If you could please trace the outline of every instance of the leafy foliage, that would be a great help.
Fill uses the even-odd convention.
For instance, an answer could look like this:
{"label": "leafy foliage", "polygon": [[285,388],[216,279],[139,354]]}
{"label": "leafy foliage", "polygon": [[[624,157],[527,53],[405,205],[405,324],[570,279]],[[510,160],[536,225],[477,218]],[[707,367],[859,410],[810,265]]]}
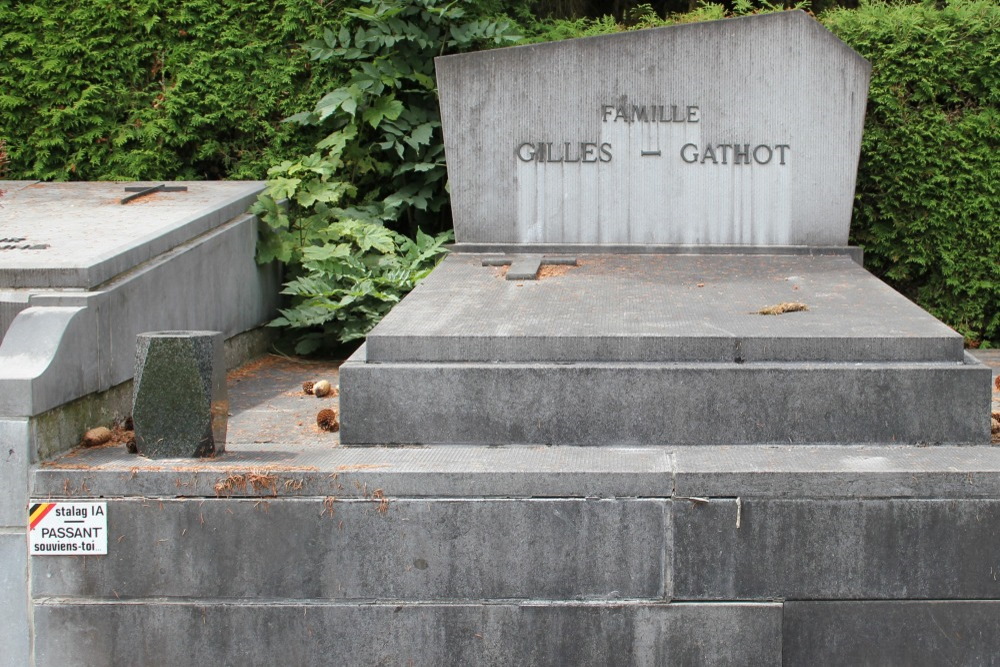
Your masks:
{"label": "leafy foliage", "polygon": [[838,10],[823,16],[823,23],[874,64],[853,221],[853,240],[865,248],[867,264],[890,283],[975,343],[1000,346],[1000,86],[1000,6],[990,0],[951,1],[939,8],[930,4],[910,5],[868,4],[855,11]]}
{"label": "leafy foliage", "polygon": [[[411,233],[418,226],[448,228],[446,178],[433,60],[438,55],[517,41],[507,20],[493,20],[469,14],[475,2],[445,2],[441,0],[362,0],[359,8],[344,11],[345,23],[339,31],[325,30],[322,38],[304,44],[314,61],[324,62],[334,58],[351,66],[347,82],[324,95],[311,111],[295,114],[288,120],[305,125],[320,125],[333,129],[317,146],[320,152],[309,158],[334,170],[337,194],[329,199],[344,199],[355,208],[352,215],[375,222],[395,222],[403,219]],[[287,187],[287,183],[275,180],[275,189]],[[313,205],[295,201],[308,210]],[[272,176],[283,178],[278,170]]]}
{"label": "leafy foliage", "polygon": [[[312,110],[292,115],[288,121],[330,130],[312,153],[297,160],[287,160],[269,170],[268,186],[254,209],[269,228],[259,244],[258,261],[280,260],[288,265],[292,276],[283,293],[292,297],[292,303],[273,324],[299,331],[296,352],[305,353],[318,349],[326,339],[346,342],[363,336],[436,262],[450,230],[431,238],[419,228],[450,228],[443,143],[432,60],[436,55],[515,41],[508,23],[469,13],[475,3],[437,0],[362,0],[358,8],[344,10],[345,22],[337,31],[327,28],[321,38],[304,44],[314,61],[338,60],[351,67],[344,84],[324,94]],[[384,226],[400,226],[416,237],[414,241]]]}
{"label": "leafy foliage", "polygon": [[13,178],[56,180],[259,178],[283,155],[302,154],[317,137],[295,132],[280,120],[299,108],[342,73],[338,65],[312,69],[298,43],[318,33],[320,24],[336,18],[336,11],[318,3],[299,0],[248,0],[244,2],[131,0],[115,3],[98,0],[39,0],[35,2],[0,1],[0,139],[7,139]]}
{"label": "leafy foliage", "polygon": [[[4,178],[6,174],[9,158],[6,149],[6,142],[0,137],[0,179]],[[2,197],[5,193],[4,189],[0,189],[0,197]]]}
{"label": "leafy foliage", "polygon": [[290,327],[304,332],[297,338],[296,353],[307,354],[330,345],[331,341],[345,343],[361,338],[408,292],[433,269],[444,250],[442,244],[451,238],[450,232],[433,237],[418,231],[416,241],[381,226],[354,220],[330,224],[319,236],[324,245],[311,245],[303,249],[300,275],[286,283],[282,293],[294,297],[294,305],[281,311],[282,316],[272,322],[271,326]]}

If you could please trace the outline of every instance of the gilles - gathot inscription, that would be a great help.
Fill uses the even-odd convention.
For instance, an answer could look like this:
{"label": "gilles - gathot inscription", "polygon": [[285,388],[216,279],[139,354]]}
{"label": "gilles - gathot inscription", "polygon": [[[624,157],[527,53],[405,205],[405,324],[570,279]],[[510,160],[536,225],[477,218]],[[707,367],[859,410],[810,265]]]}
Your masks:
{"label": "gilles - gathot inscription", "polygon": [[[684,163],[693,164],[749,165],[753,164],[766,165],[774,161],[781,166],[786,166],[790,148],[789,144],[762,144],[741,143],[703,144],[685,143],[675,153]],[[612,144],[607,142],[569,141],[565,142],[523,142],[515,148],[515,157],[522,162],[559,163],[586,163],[611,162],[614,154]],[[600,105],[599,112],[604,123],[698,123],[701,119],[701,108],[696,105],[664,105]],[[663,154],[661,150],[642,150],[640,155],[644,157],[658,157]]]}

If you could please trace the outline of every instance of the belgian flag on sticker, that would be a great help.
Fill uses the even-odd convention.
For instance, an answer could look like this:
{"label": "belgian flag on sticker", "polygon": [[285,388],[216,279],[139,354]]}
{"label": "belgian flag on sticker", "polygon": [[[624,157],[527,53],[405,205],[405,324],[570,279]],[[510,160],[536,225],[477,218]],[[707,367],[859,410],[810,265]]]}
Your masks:
{"label": "belgian flag on sticker", "polygon": [[56,506],[56,503],[38,503],[31,506],[29,513],[29,530],[34,529],[37,524]]}

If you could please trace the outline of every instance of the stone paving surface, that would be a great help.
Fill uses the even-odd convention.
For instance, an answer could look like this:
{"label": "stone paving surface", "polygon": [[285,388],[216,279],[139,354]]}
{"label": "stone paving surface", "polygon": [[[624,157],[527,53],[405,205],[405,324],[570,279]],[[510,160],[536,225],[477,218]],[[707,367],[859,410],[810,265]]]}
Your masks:
{"label": "stone paving surface", "polygon": [[[325,379],[337,388],[339,360],[318,361],[267,355],[228,373],[230,408],[226,453],[215,459],[162,459],[155,461],[126,453],[124,446],[108,446],[89,449],[74,449],[64,456],[42,464],[42,470],[169,471],[204,472],[254,468],[290,471],[307,470],[319,472],[349,469],[389,472],[395,470],[425,468],[441,472],[456,466],[459,471],[470,472],[469,461],[457,461],[468,457],[470,448],[478,450],[476,471],[514,471],[526,466],[543,473],[549,466],[565,470],[565,451],[579,448],[533,448],[512,458],[503,455],[504,448],[433,447],[421,448],[341,448],[338,434],[322,430],[316,423],[317,413],[326,407],[339,411],[339,398],[334,396],[319,398],[305,394],[301,387],[303,382]],[[631,449],[587,448],[587,456],[571,465],[584,470],[604,470],[607,474],[645,471],[662,475],[670,470],[672,455],[664,450],[646,451]],[[993,370],[994,381],[1000,374],[1000,350],[974,350],[972,354]],[[993,389],[993,411],[1000,411],[1000,390]],[[846,454],[841,445],[835,450]]]}

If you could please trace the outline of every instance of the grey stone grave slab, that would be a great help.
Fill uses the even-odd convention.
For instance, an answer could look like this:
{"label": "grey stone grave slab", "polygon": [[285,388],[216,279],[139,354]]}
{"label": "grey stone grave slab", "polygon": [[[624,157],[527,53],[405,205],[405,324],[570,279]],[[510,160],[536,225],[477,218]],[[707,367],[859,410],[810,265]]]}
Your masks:
{"label": "grey stone grave slab", "polygon": [[[558,274],[535,281],[509,281],[497,267],[483,266],[484,255],[452,254],[395,309],[366,338],[369,362],[519,362],[548,361],[713,362],[822,361],[826,362],[927,361],[963,362],[963,338],[844,256],[702,255],[584,255],[577,258],[578,266],[563,266]],[[769,316],[757,311],[784,302],[802,302],[809,310]]]}
{"label": "grey stone grave slab", "polygon": [[802,11],[795,11],[449,56],[436,59],[456,240],[463,243],[509,243],[846,246],[870,71],[869,63]]}
{"label": "grey stone grave slab", "polygon": [[0,185],[7,193],[0,202],[0,239],[9,239],[0,243],[0,290],[15,288],[75,288],[90,289],[166,251],[198,236],[247,210],[262,187],[260,182],[220,181],[169,183],[188,187],[185,192],[162,192],[143,197],[125,205],[120,204],[127,183],[22,183],[14,187]]}

